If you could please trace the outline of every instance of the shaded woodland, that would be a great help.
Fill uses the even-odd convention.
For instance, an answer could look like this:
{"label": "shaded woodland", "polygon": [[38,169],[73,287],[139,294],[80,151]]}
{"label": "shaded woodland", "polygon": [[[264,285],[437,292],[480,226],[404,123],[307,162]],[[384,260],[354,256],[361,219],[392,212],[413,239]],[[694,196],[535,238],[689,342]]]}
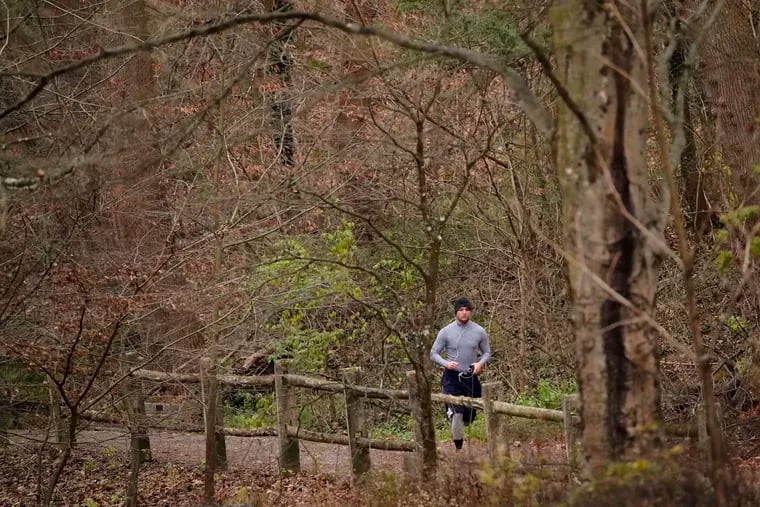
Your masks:
{"label": "shaded woodland", "polygon": [[[436,497],[447,505],[469,494],[486,504],[651,505],[755,505],[760,439],[760,5],[742,0],[585,1],[333,0],[104,0],[13,0],[0,4],[0,413],[0,444],[9,476],[23,475],[26,493],[0,491],[14,505],[80,505],[57,488],[78,461],[78,433],[91,429],[94,415],[127,422],[136,370],[205,375],[200,388],[178,382],[143,386],[148,402],[183,407],[182,423],[204,426],[208,436],[223,425],[254,429],[278,425],[272,389],[232,388],[217,381],[220,375],[270,375],[279,359],[298,373],[341,382],[343,368],[361,367],[364,386],[404,390],[410,374],[417,393],[405,408],[368,404],[370,426],[394,435],[414,433],[421,444],[413,456],[423,484],[372,480],[311,501],[387,505],[431,500],[429,489],[452,481],[439,449],[447,442],[441,410],[430,401],[441,386],[427,354],[439,328],[452,320],[451,301],[464,294],[476,304],[473,318],[488,331],[494,356],[483,378],[501,384],[511,403],[556,409],[562,395],[578,393],[581,463],[526,472],[507,456],[494,470],[474,463],[460,486]],[[187,483],[205,503],[278,505],[271,498],[242,495],[244,475],[231,493],[209,436],[202,480]],[[308,431],[346,431],[343,402],[320,395],[302,395],[298,422]],[[137,484],[140,463],[113,472],[116,491],[88,505],[148,505],[159,474]],[[522,427],[521,440],[557,440],[557,435]],[[705,423],[700,447],[694,433],[698,414]],[[664,429],[681,425],[680,437]]]}

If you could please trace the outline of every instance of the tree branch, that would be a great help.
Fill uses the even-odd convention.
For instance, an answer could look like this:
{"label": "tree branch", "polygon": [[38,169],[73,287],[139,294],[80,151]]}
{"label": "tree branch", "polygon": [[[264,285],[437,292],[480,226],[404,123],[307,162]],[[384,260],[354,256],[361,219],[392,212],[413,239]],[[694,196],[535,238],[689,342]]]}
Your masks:
{"label": "tree branch", "polygon": [[113,58],[140,51],[149,51],[162,46],[192,38],[212,35],[249,23],[269,23],[277,21],[291,20],[312,21],[351,34],[369,37],[376,37],[400,47],[438,56],[454,59],[492,70],[499,74],[514,94],[517,104],[533,122],[545,138],[550,139],[554,132],[553,122],[550,115],[531,91],[525,78],[512,68],[495,59],[474,51],[415,40],[405,35],[375,27],[346,22],[330,16],[314,12],[270,12],[261,14],[243,14],[212,24],[197,27],[161,38],[110,48],[103,48],[97,53],[81,60],[57,68],[45,74],[24,72],[18,73],[0,72],[0,76],[24,76],[38,79],[36,85],[21,99],[0,113],[0,120],[20,109],[39,94],[56,77],[83,68],[101,60]]}

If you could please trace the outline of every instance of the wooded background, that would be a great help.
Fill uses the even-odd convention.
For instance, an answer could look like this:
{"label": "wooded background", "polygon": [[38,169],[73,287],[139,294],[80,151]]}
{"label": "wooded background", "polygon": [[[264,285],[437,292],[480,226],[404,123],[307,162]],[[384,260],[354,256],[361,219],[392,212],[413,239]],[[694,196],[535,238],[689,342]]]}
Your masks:
{"label": "wooded background", "polygon": [[425,476],[436,474],[436,415],[429,398],[439,384],[427,354],[438,329],[453,318],[451,300],[464,294],[475,303],[474,319],[488,331],[494,353],[486,378],[503,383],[513,400],[535,398],[536,389],[580,393],[583,449],[589,474],[614,462],[655,456],[664,446],[663,421],[689,421],[700,405],[707,411],[711,440],[710,479],[721,504],[728,457],[744,451],[756,430],[760,375],[760,290],[757,273],[760,252],[760,48],[756,1],[601,1],[313,0],[309,1],[77,0],[4,1],[0,7],[0,144],[0,324],[5,427],[17,404],[43,401],[64,411],[71,442],[84,411],[119,402],[123,352],[137,351],[144,360],[135,367],[196,373],[201,355],[210,357],[220,373],[266,373],[276,359],[289,358],[298,371],[338,379],[340,368],[360,366],[368,385],[398,389],[410,369],[416,373]]}

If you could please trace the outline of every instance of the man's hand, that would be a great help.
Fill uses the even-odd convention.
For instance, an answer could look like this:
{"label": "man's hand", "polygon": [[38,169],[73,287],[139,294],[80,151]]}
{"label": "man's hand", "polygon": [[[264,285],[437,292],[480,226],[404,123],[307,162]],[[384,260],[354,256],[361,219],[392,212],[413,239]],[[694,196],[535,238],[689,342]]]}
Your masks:
{"label": "man's hand", "polygon": [[482,364],[478,362],[476,362],[471,365],[473,369],[473,374],[478,376],[482,369]]}
{"label": "man's hand", "polygon": [[459,365],[458,362],[454,361],[449,361],[447,364],[447,369],[454,370],[456,370],[457,369]]}

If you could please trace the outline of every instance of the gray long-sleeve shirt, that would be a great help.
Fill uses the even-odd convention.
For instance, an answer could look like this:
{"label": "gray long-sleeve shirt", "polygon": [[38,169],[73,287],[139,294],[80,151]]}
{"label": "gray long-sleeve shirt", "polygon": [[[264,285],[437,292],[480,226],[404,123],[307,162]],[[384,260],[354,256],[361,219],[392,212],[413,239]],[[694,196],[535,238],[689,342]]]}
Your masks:
{"label": "gray long-sleeve shirt", "polygon": [[[487,333],[481,326],[471,321],[463,324],[455,320],[440,330],[430,352],[430,359],[442,367],[446,368],[449,361],[458,361],[458,371],[466,372],[471,364],[479,362],[483,365],[490,359],[491,355],[489,340]],[[445,349],[446,359],[444,359],[441,354]],[[480,358],[478,361],[478,353],[480,353]]]}

